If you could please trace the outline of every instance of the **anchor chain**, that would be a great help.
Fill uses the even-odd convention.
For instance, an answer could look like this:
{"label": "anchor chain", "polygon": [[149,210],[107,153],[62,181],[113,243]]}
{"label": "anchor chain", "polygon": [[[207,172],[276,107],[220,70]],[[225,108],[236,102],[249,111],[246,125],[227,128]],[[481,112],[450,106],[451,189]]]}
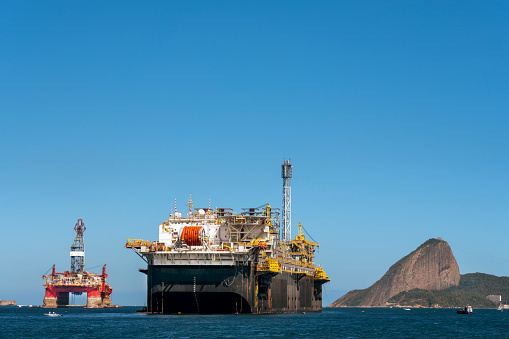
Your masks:
{"label": "anchor chain", "polygon": [[196,276],[194,276],[194,285],[193,287],[195,300],[198,312],[199,314],[200,312],[199,306],[196,293]]}

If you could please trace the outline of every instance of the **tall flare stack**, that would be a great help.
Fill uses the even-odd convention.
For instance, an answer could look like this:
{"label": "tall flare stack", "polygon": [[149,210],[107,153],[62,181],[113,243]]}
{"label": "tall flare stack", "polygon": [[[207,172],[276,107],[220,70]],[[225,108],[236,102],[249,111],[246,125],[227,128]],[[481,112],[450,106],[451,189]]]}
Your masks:
{"label": "tall flare stack", "polygon": [[87,293],[87,303],[86,307],[93,308],[110,307],[112,288],[106,284],[106,265],[103,266],[101,275],[88,272],[84,270],[85,254],[84,239],[83,234],[86,229],[82,219],[78,219],[74,229],[76,232],[76,236],[71,247],[70,255],[71,259],[71,270],[61,273],[57,273],[53,264],[51,274],[43,276],[45,289],[45,294],[43,303],[43,307],[49,308],[66,307],[69,305],[69,293],[78,294]]}
{"label": "tall flare stack", "polygon": [[283,194],[282,205],[283,209],[282,218],[282,241],[289,241],[291,238],[291,186],[292,170],[292,166],[289,160],[284,160],[282,166],[283,190]]}

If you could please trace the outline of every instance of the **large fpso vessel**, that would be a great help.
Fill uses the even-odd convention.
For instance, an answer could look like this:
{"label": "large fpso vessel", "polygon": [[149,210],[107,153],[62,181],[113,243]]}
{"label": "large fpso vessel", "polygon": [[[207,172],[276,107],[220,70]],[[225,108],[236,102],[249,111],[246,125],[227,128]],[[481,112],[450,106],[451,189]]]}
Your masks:
{"label": "large fpso vessel", "polygon": [[289,160],[283,164],[283,225],[280,232],[280,212],[267,204],[256,208],[243,208],[239,214],[227,208],[193,208],[193,202],[190,197],[188,217],[183,217],[177,211],[159,225],[159,240],[154,242],[137,239],[127,239],[126,247],[134,250],[147,264],[147,268],[139,270],[147,275],[147,313],[286,313],[322,310],[322,285],[330,280],[321,266],[315,266],[313,260],[317,243],[306,239],[300,223],[298,234],[294,239],[290,239],[290,189],[291,167]]}

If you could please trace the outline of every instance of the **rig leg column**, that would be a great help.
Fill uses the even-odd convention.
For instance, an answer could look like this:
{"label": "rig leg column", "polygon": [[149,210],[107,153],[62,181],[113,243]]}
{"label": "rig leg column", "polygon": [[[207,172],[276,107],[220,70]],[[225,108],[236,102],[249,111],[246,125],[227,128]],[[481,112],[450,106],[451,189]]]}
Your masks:
{"label": "rig leg column", "polygon": [[93,290],[95,291],[88,292],[87,295],[87,308],[95,308],[102,307],[102,302],[101,293],[97,290]]}
{"label": "rig leg column", "polygon": [[50,288],[46,288],[46,291],[45,296],[43,301],[44,305],[45,308],[49,308],[66,307],[69,303],[69,293],[65,292],[57,292]]}

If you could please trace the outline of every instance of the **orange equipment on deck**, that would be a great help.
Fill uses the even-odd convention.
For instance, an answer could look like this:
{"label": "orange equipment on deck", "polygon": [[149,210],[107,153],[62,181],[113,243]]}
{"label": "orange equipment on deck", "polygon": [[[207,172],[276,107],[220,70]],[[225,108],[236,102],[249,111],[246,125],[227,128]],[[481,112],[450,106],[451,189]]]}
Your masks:
{"label": "orange equipment on deck", "polygon": [[201,246],[201,241],[199,237],[199,234],[202,228],[202,226],[187,226],[183,228],[181,237],[183,241],[184,242],[189,246]]}

